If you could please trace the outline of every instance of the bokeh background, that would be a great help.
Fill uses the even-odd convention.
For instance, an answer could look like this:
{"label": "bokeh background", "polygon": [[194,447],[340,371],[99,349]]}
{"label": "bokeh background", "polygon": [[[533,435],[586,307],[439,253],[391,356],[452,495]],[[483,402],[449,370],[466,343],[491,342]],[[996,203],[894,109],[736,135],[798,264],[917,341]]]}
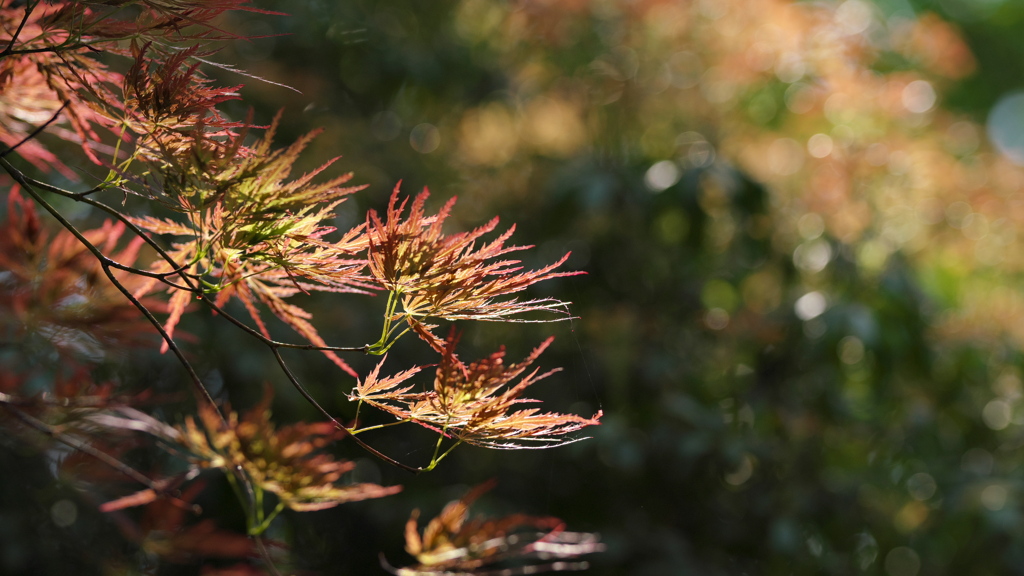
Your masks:
{"label": "bokeh background", "polygon": [[[537,245],[523,260],[536,267],[572,251],[567,266],[588,274],[546,282],[530,293],[572,301],[575,320],[553,324],[465,324],[466,356],[482,356],[505,344],[511,358],[521,358],[550,333],[557,339],[539,364],[565,369],[533,388],[555,410],[606,414],[590,440],[550,451],[501,452],[461,447],[431,473],[413,477],[342,444],[339,453],[359,460],[359,478],[407,486],[397,497],[284,518],[270,534],[291,544],[298,568],[332,574],[377,574],[380,550],[395,564],[403,564],[401,526],[415,506],[429,516],[471,486],[495,477],[500,484],[481,504],[481,510],[560,516],[574,530],[600,532],[608,551],[591,559],[594,575],[869,574],[1024,574],[1024,416],[1021,351],[1024,339],[1024,53],[1024,3],[1008,0],[863,0],[796,2],[780,0],[258,1],[254,5],[288,15],[236,13],[222,25],[252,39],[229,42],[216,57],[275,83],[210,70],[222,82],[247,84],[228,114],[266,123],[283,108],[279,144],[323,127],[303,161],[308,170],[340,154],[332,173],[351,172],[370,187],[339,208],[339,228],[359,222],[367,208],[381,208],[398,181],[409,195],[428,185],[434,207],[458,195],[451,229],[470,229],[499,214],[504,225],[516,224],[516,243]],[[188,319],[184,329],[218,348],[193,346],[198,359],[236,406],[254,403],[268,381],[277,389],[274,412],[287,421],[317,416],[277,373],[272,357],[229,325],[204,316]],[[335,296],[305,300],[327,341],[358,346],[375,338],[384,302]],[[313,392],[332,412],[351,416],[350,379],[317,355],[289,356]],[[432,440],[394,430],[367,439],[410,465],[428,462]],[[388,356],[393,368],[433,360],[421,342],[405,339]],[[28,536],[54,529],[46,526],[4,535],[8,547],[29,554]],[[104,531],[80,529],[78,539],[117,539]],[[352,364],[365,374],[376,360],[353,357]]]}

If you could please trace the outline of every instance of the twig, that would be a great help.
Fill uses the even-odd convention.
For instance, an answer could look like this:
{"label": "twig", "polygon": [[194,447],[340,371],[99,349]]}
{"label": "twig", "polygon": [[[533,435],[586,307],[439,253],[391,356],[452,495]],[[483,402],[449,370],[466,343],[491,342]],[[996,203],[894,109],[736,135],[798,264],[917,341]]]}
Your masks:
{"label": "twig", "polygon": [[413,473],[419,473],[426,469],[408,466],[384,454],[371,446],[355,435],[317,402],[315,398],[308,392],[291,370],[276,347],[271,347],[275,357],[286,376],[303,397],[313,405],[317,410],[340,430],[345,432],[347,436],[351,438],[361,447],[377,457],[397,467]]}
{"label": "twig", "polygon": [[15,145],[0,152],[0,158],[2,158],[13,152],[22,145],[38,136],[41,132],[54,122],[69,104],[69,101],[65,101],[51,117],[44,123],[35,129]]}
{"label": "twig", "polygon": [[147,319],[155,327],[188,374],[196,392],[215,409],[222,421],[226,423],[226,420],[201,379],[183,353],[153,314],[121,283],[111,271],[110,260],[83,235],[78,229],[43,198],[39,194],[19,170],[10,164],[6,159],[0,158],[0,164],[17,182],[23,186],[28,194],[48,212],[66,229],[73,234],[100,263],[105,275],[115,286]]}
{"label": "twig", "polygon": [[38,4],[38,2],[34,3],[30,1],[26,5],[25,13],[18,27],[12,36],[8,45],[3,52],[0,52],[0,57],[6,56],[13,53],[13,47],[28,21],[32,13]]}
{"label": "twig", "polygon": [[[170,264],[175,269],[169,272],[155,273],[117,263],[109,258],[107,260],[112,266],[131,273],[158,279],[175,288],[191,291],[209,307],[232,323],[269,346],[300,350],[346,352],[367,352],[369,345],[348,347],[334,346],[322,346],[311,344],[298,344],[277,341],[267,337],[224,310],[199,287],[191,284],[192,277],[183,272],[189,265],[176,263],[171,256],[143,230],[120,212],[96,200],[38,181],[26,178],[30,182],[41,188],[56,194],[82,202],[106,212],[125,224],[133,233],[140,237],[157,252],[159,256]],[[190,284],[188,288],[166,281],[165,276],[178,275]]]}
{"label": "twig", "polygon": [[128,465],[100,450],[90,445],[62,432],[55,427],[33,417],[7,401],[0,399],[0,404],[19,420],[40,432],[74,449],[82,452],[98,460],[120,472],[126,476],[146,486],[151,490],[168,498],[177,505],[185,509],[190,509],[198,513],[198,506],[192,505],[175,496],[166,486],[162,486]]}

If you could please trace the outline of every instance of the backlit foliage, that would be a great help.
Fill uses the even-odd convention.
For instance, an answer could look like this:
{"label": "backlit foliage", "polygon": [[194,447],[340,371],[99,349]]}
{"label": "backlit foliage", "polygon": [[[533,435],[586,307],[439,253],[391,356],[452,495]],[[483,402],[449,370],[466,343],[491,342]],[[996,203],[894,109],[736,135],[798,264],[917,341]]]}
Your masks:
{"label": "backlit foliage", "polygon": [[[0,324],[6,341],[28,341],[34,338],[44,338],[69,364],[79,360],[96,360],[111,351],[155,341],[153,329],[138,312],[103,274],[95,257],[67,230],[52,232],[39,219],[34,202],[26,198],[15,187],[9,190],[7,198],[7,217],[0,229]],[[83,236],[102,248],[113,259],[128,265],[136,263],[142,242],[138,237],[126,244],[120,241],[125,231],[124,224],[107,221],[100,227],[82,232]],[[140,286],[143,279],[119,270],[114,274],[129,286]],[[149,301],[149,305],[159,307],[159,302]]]}
{"label": "backlit foliage", "polygon": [[[418,527],[419,510],[414,510],[406,525],[406,551],[417,560],[418,565],[391,570],[397,576],[439,576],[501,574],[528,574],[552,570],[574,570],[586,568],[586,563],[566,561],[604,548],[591,534],[565,532],[563,523],[559,519],[550,517],[534,517],[518,514],[496,519],[470,518],[469,509],[473,502],[494,485],[490,483],[482,485],[468,492],[464,497],[448,503],[438,516],[430,520],[421,534]],[[509,562],[518,567],[492,571],[487,569]]]}
{"label": "backlit foliage", "polygon": [[[15,366],[0,371],[0,425],[21,443],[47,442],[74,452],[57,468],[106,503],[98,507],[147,558],[172,564],[203,563],[205,573],[279,573],[265,535],[282,511],[305,512],[396,494],[402,487],[350,480],[362,468],[332,453],[344,440],[366,430],[346,427],[309,393],[280,350],[320,351],[343,372],[342,386],[360,376],[341,353],[384,353],[403,333],[394,328],[407,325],[441,356],[436,386],[407,418],[434,430],[439,439],[493,447],[556,446],[576,440],[571,434],[599,419],[516,407],[526,386],[554,372],[524,374],[550,340],[519,365],[503,366],[503,351],[467,366],[432,331],[430,321],[485,320],[536,321],[569,318],[566,303],[553,299],[519,299],[516,295],[537,282],[578,273],[557,271],[569,255],[537,270],[522,271],[518,261],[499,259],[528,247],[505,246],[514,228],[487,240],[498,219],[465,234],[443,231],[451,201],[435,216],[424,215],[425,192],[414,199],[406,219],[396,189],[384,220],[372,209],[351,228],[337,230],[339,206],[366,186],[348,185],[353,175],[328,176],[334,159],[303,175],[293,174],[318,130],[279,148],[273,146],[282,113],[267,126],[232,119],[221,106],[241,97],[241,85],[219,86],[207,73],[221,41],[244,40],[223,26],[231,12],[276,13],[254,8],[245,0],[29,0],[3,3],[0,11],[0,159],[8,208],[0,239],[0,321],[6,346],[22,346],[37,358],[61,359],[63,370]],[[213,399],[208,376],[194,367],[190,337],[177,328],[183,317],[203,307],[263,345],[289,381],[327,420],[279,426],[270,416],[271,395],[241,415]],[[314,292],[341,293],[365,297],[387,292],[383,335],[375,345],[354,334],[354,345],[330,346],[320,334],[315,315],[289,299]],[[156,341],[183,367],[197,406],[184,409],[182,392],[156,393],[172,381],[137,382],[115,362],[127,362],[119,351]],[[571,557],[599,549],[594,535],[579,536],[587,545],[570,551],[560,524],[524,517],[520,520],[462,526],[456,540],[507,536],[520,525],[545,529],[521,555]],[[202,513],[214,469],[230,485],[246,517],[245,535]],[[265,310],[299,334],[305,342],[297,344],[276,340]],[[358,446],[389,463],[414,470],[358,438],[344,445]],[[54,522],[76,521],[66,506],[53,513]],[[42,337],[56,353],[35,351],[32,340]],[[234,354],[230,343],[211,342],[217,353]],[[248,313],[252,324],[234,316],[234,302]],[[85,224],[99,213],[107,219],[93,229]],[[530,312],[556,312],[556,317],[524,318]],[[71,181],[92,187],[75,191],[62,188]],[[43,208],[58,224],[41,220],[36,208]],[[232,566],[208,564],[211,557],[238,563]],[[381,407],[376,395],[354,396]],[[377,369],[362,384],[378,385]]]}
{"label": "backlit foliage", "polygon": [[458,339],[454,335],[449,338],[435,376],[433,390],[425,392],[411,392],[413,386],[397,387],[416,373],[410,370],[389,378],[379,378],[380,364],[353,392],[349,399],[364,402],[389,413],[399,419],[419,423],[434,429],[461,442],[485,447],[506,449],[555,446],[575,441],[579,438],[562,438],[587,426],[599,424],[600,413],[589,419],[571,414],[544,413],[538,408],[514,409],[519,405],[537,402],[520,397],[527,387],[557,371],[538,374],[538,369],[525,373],[552,340],[546,340],[521,362],[505,365],[503,348],[485,358],[466,365],[455,356],[455,349]]}
{"label": "backlit foliage", "polygon": [[391,322],[403,320],[431,345],[440,350],[440,341],[422,321],[431,318],[447,319],[512,320],[518,315],[531,312],[565,313],[565,303],[553,299],[519,300],[515,298],[501,300],[497,298],[522,291],[532,284],[546,279],[574,275],[580,272],[552,272],[568,259],[569,253],[556,262],[537,270],[522,272],[517,260],[492,260],[530,246],[504,246],[514,231],[514,226],[502,234],[478,247],[475,243],[498,226],[498,218],[470,232],[445,235],[441,229],[455,201],[450,199],[436,216],[424,215],[424,205],[429,193],[425,191],[415,197],[406,220],[401,219],[408,199],[398,204],[397,186],[388,205],[386,222],[373,210],[368,215],[369,269],[375,281],[390,292],[384,335],[379,345],[387,349]]}
{"label": "backlit foliage", "polygon": [[353,470],[355,465],[351,462],[337,460],[319,451],[345,435],[331,423],[301,423],[276,429],[270,418],[269,397],[240,418],[235,412],[229,412],[226,425],[212,408],[200,408],[198,422],[189,416],[172,441],[190,451],[194,465],[232,471],[240,468],[251,478],[256,488],[276,495],[284,506],[297,511],[319,510],[332,507],[342,503],[386,496],[400,491],[400,486],[384,487],[366,483],[338,484],[343,475]]}
{"label": "backlit foliage", "polygon": [[[272,125],[265,137],[254,147],[241,149],[240,136],[222,157],[190,163],[184,167],[172,163],[163,169],[163,193],[189,221],[185,222],[147,217],[132,219],[140,228],[181,238],[167,251],[173,262],[158,260],[152,272],[167,273],[186,263],[192,263],[186,269],[220,305],[232,297],[240,299],[265,336],[270,337],[256,307],[259,302],[315,345],[327,346],[311,323],[307,312],[282,300],[288,296],[312,290],[339,292],[365,291],[367,283],[360,274],[366,263],[356,255],[366,244],[357,227],[333,242],[324,237],[336,229],[324,223],[334,217],[332,210],[348,195],[363,187],[340,187],[352,177],[347,175],[314,185],[310,181],[325,167],[286,183],[292,165],[312,135],[281,151],[269,150],[274,129]],[[166,327],[171,333],[189,300],[188,292],[171,286],[171,315]],[[348,373],[355,375],[340,358],[328,350],[326,354]],[[202,159],[202,150],[192,150],[188,156]]]}

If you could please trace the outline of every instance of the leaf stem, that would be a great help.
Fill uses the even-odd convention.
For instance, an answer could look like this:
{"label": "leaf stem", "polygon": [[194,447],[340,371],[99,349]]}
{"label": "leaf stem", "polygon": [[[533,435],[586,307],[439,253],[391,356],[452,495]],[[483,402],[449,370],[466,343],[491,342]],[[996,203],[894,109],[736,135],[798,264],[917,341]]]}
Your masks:
{"label": "leaf stem", "polygon": [[347,429],[347,432],[353,436],[365,432],[389,427],[415,421],[411,418],[390,422],[357,429]]}

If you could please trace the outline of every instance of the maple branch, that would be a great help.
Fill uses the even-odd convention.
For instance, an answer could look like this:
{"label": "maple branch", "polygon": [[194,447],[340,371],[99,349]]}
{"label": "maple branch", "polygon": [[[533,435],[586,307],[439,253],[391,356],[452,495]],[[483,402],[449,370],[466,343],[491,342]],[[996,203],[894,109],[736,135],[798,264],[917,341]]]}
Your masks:
{"label": "maple branch", "polygon": [[272,349],[282,348],[291,349],[317,351],[366,352],[369,350],[369,345],[353,347],[321,346],[310,344],[299,344],[280,342],[267,337],[258,331],[226,312],[204,293],[199,295],[203,302],[219,314],[223,315],[228,320]]}
{"label": "maple branch", "polygon": [[12,36],[8,46],[0,53],[0,57],[14,54],[13,47],[24,28],[30,18],[33,11],[38,5],[38,1],[34,3],[30,1],[26,3],[25,13],[18,27]]}
{"label": "maple branch", "polygon": [[97,396],[89,396],[73,398],[54,398],[50,397],[45,393],[39,397],[26,398],[7,394],[0,391],[0,403],[20,407],[24,406],[28,407],[35,406],[49,406],[66,408],[105,407],[119,404],[116,402],[111,402],[108,398]]}
{"label": "maple branch", "polygon": [[308,402],[312,404],[317,410],[340,430],[345,432],[347,436],[351,438],[361,447],[377,457],[397,467],[413,473],[418,473],[427,470],[422,468],[413,467],[400,462],[384,454],[360,439],[318,403],[315,399],[301,383],[291,370],[277,348],[272,348],[275,357],[286,376],[292,384]]}
{"label": "maple branch", "polygon": [[[267,337],[226,311],[207,295],[201,287],[192,284],[194,278],[184,272],[190,263],[179,264],[149,235],[118,210],[84,195],[101,189],[101,186],[82,193],[74,193],[49,184],[25,177],[27,181],[50,192],[93,206],[115,217],[150,246],[164,260],[174,268],[170,272],[155,273],[124,265],[108,259],[112,266],[127,272],[157,279],[172,287],[192,292],[213,310],[241,329],[271,347],[316,351],[353,352],[368,352],[370,345],[348,347],[332,346],[320,346],[312,344],[298,344],[277,341]],[[179,275],[189,286],[184,287],[166,280],[166,276]]]}
{"label": "maple branch", "polygon": [[69,104],[69,101],[64,101],[58,109],[46,122],[39,126],[21,140],[15,145],[0,152],[0,158],[5,157],[27,142],[33,139],[54,122]]}
{"label": "maple branch", "polygon": [[19,408],[12,402],[8,401],[11,397],[5,394],[0,394],[0,405],[18,419],[32,428],[72,448],[88,455],[100,461],[130,478],[146,486],[154,492],[166,497],[179,507],[191,510],[196,514],[201,513],[201,508],[197,505],[192,505],[180,499],[170,490],[114,457],[90,445],[62,432],[57,428],[29,415]]}
{"label": "maple branch", "polygon": [[427,471],[433,470],[437,465],[444,458],[463,442],[461,439],[457,439],[455,443],[444,452],[438,455],[444,438],[447,437],[447,424],[442,430],[438,438],[430,464],[424,469]]}
{"label": "maple branch", "polygon": [[51,53],[58,54],[62,52],[77,50],[83,48],[87,48],[94,51],[98,49],[91,47],[95,44],[111,42],[109,39],[104,39],[94,42],[78,42],[76,43],[66,42],[56,45],[37,48],[30,48],[7,51],[0,53],[0,57],[11,55],[15,56],[20,55],[44,53]]}
{"label": "maple branch", "polygon": [[193,367],[178,346],[155,317],[116,277],[110,270],[113,261],[108,258],[94,245],[69,221],[40,195],[20,171],[10,164],[6,159],[0,158],[0,164],[17,182],[23,186],[28,194],[58,221],[61,225],[75,236],[90,253],[96,258],[107,277],[122,294],[138,309],[157,330],[187,372],[196,392],[212,406],[221,419],[226,425],[226,419]]}
{"label": "maple branch", "polygon": [[390,422],[356,429],[348,429],[349,434],[355,435],[369,431],[385,428],[406,423],[415,422],[415,419],[410,418]]}
{"label": "maple branch", "polygon": [[[122,264],[105,257],[111,266],[129,273],[156,279],[168,285],[178,289],[199,293],[199,289],[190,283],[191,277],[183,272],[189,265],[188,263],[180,265],[157,243],[120,212],[100,202],[94,200],[85,196],[104,189],[102,185],[81,193],[71,192],[41,181],[26,177],[26,181],[37,187],[52,193],[84,203],[97,208],[115,217],[157,252],[159,256],[170,264],[173,268],[170,272],[156,273]],[[169,281],[165,278],[175,275],[181,277],[190,286],[184,287]]]}

